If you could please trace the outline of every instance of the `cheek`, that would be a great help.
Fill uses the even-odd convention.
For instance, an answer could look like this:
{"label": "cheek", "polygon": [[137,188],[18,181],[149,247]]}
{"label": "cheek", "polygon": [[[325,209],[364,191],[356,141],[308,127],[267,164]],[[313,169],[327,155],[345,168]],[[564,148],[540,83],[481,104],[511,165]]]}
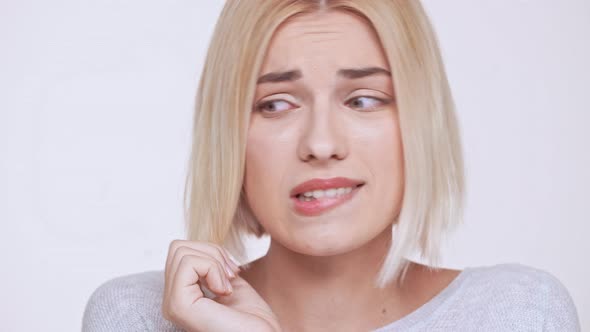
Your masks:
{"label": "cheek", "polygon": [[354,131],[354,136],[352,136],[350,141],[355,145],[355,152],[362,156],[366,165],[374,176],[382,177],[387,175],[390,177],[398,172],[403,165],[403,154],[400,134],[398,125],[395,117],[387,117],[369,126],[365,126]]}
{"label": "cheek", "polygon": [[[387,215],[395,214],[400,206],[403,194],[404,180],[404,174],[403,151],[399,128],[395,119],[387,119],[372,127],[370,131],[365,135],[356,140],[356,147],[355,151],[362,156],[363,162],[368,171],[368,179],[371,183],[371,199],[367,204],[374,206],[373,212],[377,220],[383,218]],[[389,207],[389,209],[384,209],[384,207]]]}
{"label": "cheek", "polygon": [[381,165],[380,171],[384,173],[382,175],[396,182],[402,182],[403,178],[403,150],[399,133],[395,127],[396,130],[390,130],[388,135],[384,135],[381,139],[382,144],[376,145],[379,147],[376,151],[376,165]]}
{"label": "cheek", "polygon": [[[279,206],[278,201],[283,195],[280,184],[284,183],[285,175],[289,173],[289,169],[294,151],[289,142],[293,140],[282,136],[283,133],[279,132],[271,127],[265,126],[252,126],[249,131],[246,150],[245,173],[244,185],[246,194],[253,210],[271,215],[277,213],[272,209]],[[259,219],[264,219],[264,216],[258,215]]]}

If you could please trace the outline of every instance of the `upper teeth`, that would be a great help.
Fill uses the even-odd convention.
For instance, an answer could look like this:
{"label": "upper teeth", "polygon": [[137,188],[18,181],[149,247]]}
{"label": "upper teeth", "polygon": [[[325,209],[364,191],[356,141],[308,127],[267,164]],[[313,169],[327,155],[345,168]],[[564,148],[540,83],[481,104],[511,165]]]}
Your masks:
{"label": "upper teeth", "polygon": [[324,197],[330,197],[330,198],[350,193],[353,189],[352,187],[347,187],[345,188],[333,188],[326,190],[321,190],[309,191],[302,194],[305,197],[313,197],[317,199]]}

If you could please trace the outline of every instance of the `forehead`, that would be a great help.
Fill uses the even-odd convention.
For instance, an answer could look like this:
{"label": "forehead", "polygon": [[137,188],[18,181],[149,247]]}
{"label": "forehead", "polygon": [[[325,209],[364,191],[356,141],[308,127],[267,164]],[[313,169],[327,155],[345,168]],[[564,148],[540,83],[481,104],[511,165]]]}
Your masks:
{"label": "forehead", "polygon": [[262,72],[298,67],[303,68],[311,66],[357,67],[369,65],[374,65],[389,69],[387,61],[378,38],[370,23],[360,16],[346,11],[334,10],[330,11],[300,14],[292,17],[283,23],[275,32],[268,47],[263,64]]}

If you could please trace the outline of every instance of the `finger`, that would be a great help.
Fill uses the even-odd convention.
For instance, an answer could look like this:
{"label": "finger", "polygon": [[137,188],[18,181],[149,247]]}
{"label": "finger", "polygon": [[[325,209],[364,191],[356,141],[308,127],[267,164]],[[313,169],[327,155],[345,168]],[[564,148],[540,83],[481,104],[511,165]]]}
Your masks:
{"label": "finger", "polygon": [[[193,249],[201,250],[220,260],[223,260],[227,265],[229,269],[228,272],[233,272],[235,274],[239,270],[235,264],[230,258],[226,250],[221,246],[214,243],[206,242],[205,243],[201,242],[189,242],[188,244],[189,246],[194,244],[195,248]],[[232,273],[228,273],[232,278]]]}
{"label": "finger", "polygon": [[234,275],[239,271],[239,267],[234,263],[233,263],[225,249],[218,245],[210,242],[189,241],[185,240],[175,240],[171,246],[169,253],[172,251],[171,255],[174,255],[174,251],[178,250],[181,247],[188,247],[200,251],[204,252],[224,263],[228,265],[228,276],[233,279],[232,271]]}
{"label": "finger", "polygon": [[240,267],[236,260],[231,257],[228,250],[224,248],[219,246],[219,249],[226,259],[227,262],[229,262],[230,267],[235,271],[233,272],[238,273],[240,271]]}
{"label": "finger", "polygon": [[[222,274],[220,278],[225,285],[227,277],[223,263],[219,262],[219,260],[215,258],[210,256],[206,253],[197,250],[182,246],[176,250],[176,253],[172,260],[170,268],[170,272],[174,274],[178,271],[180,263],[185,256],[192,256],[201,257],[207,260],[211,265],[215,265],[216,269]],[[174,276],[171,280],[175,280]],[[215,289],[211,289],[211,290],[215,292]],[[170,290],[171,284],[168,290]],[[227,283],[229,284],[229,280]]]}
{"label": "finger", "polygon": [[170,266],[171,264],[177,248],[181,246],[183,241],[184,240],[180,240],[176,239],[176,240],[171,241],[168,251],[165,268],[166,274],[170,270]]}
{"label": "finger", "polygon": [[174,322],[181,327],[188,331],[195,330],[195,327],[199,331],[218,331],[222,332],[235,331],[267,331],[271,325],[263,316],[261,321],[252,321],[252,314],[241,312],[219,303],[214,300],[202,297],[191,305],[185,308],[180,315],[172,315]]}
{"label": "finger", "polygon": [[182,257],[171,283],[171,287],[170,291],[172,303],[181,303],[184,305],[189,305],[204,296],[200,288],[200,284],[204,281],[210,290],[219,295],[224,295],[229,294],[225,274],[214,260],[205,256],[186,255]]}
{"label": "finger", "polygon": [[189,247],[201,251],[207,251],[205,247],[209,246],[205,243],[201,244],[200,242],[176,239],[170,242],[165,267],[165,274],[164,297],[166,298],[170,289],[170,282],[173,278],[177,268],[175,266],[173,269],[174,262],[178,263],[179,259],[183,256],[178,257],[178,250],[183,247]]}
{"label": "finger", "polygon": [[168,295],[169,285],[170,281],[173,277],[173,275],[170,271],[170,266],[172,262],[176,250],[180,245],[180,240],[173,240],[170,244],[168,250],[165,266],[164,273],[165,277],[164,294],[164,302]]}
{"label": "finger", "polygon": [[171,263],[170,272],[173,276],[170,281],[171,288],[169,292],[169,298],[166,304],[163,308],[164,316],[176,321],[185,321],[196,314],[201,312],[195,312],[194,304],[203,301],[210,303],[208,298],[205,298],[200,286],[205,282],[209,287],[209,289],[215,292],[225,292],[225,287],[223,280],[225,274],[214,260],[206,256],[183,255],[176,271],[172,271],[173,266]]}
{"label": "finger", "polygon": [[223,247],[216,244],[212,244],[220,253],[225,259],[225,260],[232,269],[234,272],[238,272],[240,269],[238,265],[236,263],[230,256],[228,251],[224,248]]}
{"label": "finger", "polygon": [[163,301],[166,302],[170,288],[170,281],[174,277],[173,273],[176,271],[176,267],[170,267],[178,262],[182,255],[178,257],[178,251],[181,250],[186,253],[186,248],[190,248],[199,252],[205,253],[228,265],[227,274],[230,279],[233,279],[239,271],[239,267],[230,259],[226,250],[220,246],[209,242],[192,241],[176,239],[170,243],[166,262],[165,273],[164,298]]}

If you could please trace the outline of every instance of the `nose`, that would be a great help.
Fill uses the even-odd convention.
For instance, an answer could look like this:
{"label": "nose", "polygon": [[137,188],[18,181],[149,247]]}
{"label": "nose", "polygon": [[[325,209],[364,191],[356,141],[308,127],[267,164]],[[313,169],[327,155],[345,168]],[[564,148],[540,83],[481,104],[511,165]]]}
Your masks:
{"label": "nose", "polygon": [[326,103],[323,105],[315,105],[312,109],[308,110],[303,126],[302,134],[298,146],[298,155],[301,160],[306,162],[322,164],[333,162],[333,161],[345,159],[348,153],[347,139],[345,135],[345,131],[340,127],[338,108],[330,108],[330,104]]}

